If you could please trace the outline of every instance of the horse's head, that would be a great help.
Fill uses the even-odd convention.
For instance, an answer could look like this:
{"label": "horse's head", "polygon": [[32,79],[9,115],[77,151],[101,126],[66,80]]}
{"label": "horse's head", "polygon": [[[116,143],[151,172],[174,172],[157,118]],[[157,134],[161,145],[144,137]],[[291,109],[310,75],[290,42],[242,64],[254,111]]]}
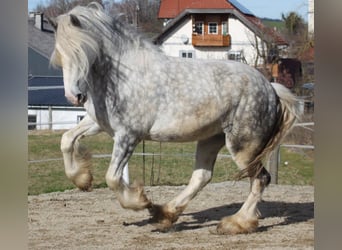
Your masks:
{"label": "horse's head", "polygon": [[50,60],[51,64],[62,67],[65,93],[66,98],[74,105],[83,105],[87,98],[88,83],[91,80],[89,75],[90,69],[98,57],[100,49],[99,46],[99,35],[94,32],[95,28],[93,22],[94,16],[98,14],[96,12],[103,11],[102,6],[93,3],[85,7],[77,6],[68,13],[59,16],[55,19],[48,19],[55,30],[55,47]]}

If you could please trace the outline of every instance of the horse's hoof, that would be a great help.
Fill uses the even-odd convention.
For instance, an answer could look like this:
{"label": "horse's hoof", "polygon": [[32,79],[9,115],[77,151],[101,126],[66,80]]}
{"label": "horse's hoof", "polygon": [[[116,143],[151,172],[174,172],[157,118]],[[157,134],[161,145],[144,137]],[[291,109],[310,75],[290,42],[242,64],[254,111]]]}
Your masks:
{"label": "horse's hoof", "polygon": [[78,175],[74,178],[73,182],[81,191],[85,191],[88,192],[92,191],[92,183],[93,177],[89,170]]}
{"label": "horse's hoof", "polygon": [[171,212],[169,211],[166,205],[158,205],[154,204],[149,208],[148,209],[152,217],[150,221],[155,227],[156,227],[158,231],[165,232],[169,231],[172,227],[174,222],[176,222],[178,218],[180,213],[176,212],[177,213]]}
{"label": "horse's hoof", "polygon": [[217,234],[229,234],[227,235],[244,234],[251,233],[256,231],[258,227],[258,219],[248,219],[250,220],[242,219],[236,214],[237,215],[230,216],[223,218],[217,226],[216,230]]}
{"label": "horse's hoof", "polygon": [[126,209],[130,209],[135,211],[139,211],[144,209],[149,208],[152,206],[152,202],[148,199],[144,191],[144,189],[143,185],[137,182],[135,182],[130,186],[126,187],[126,186],[120,191],[117,193],[117,197],[122,207]]}

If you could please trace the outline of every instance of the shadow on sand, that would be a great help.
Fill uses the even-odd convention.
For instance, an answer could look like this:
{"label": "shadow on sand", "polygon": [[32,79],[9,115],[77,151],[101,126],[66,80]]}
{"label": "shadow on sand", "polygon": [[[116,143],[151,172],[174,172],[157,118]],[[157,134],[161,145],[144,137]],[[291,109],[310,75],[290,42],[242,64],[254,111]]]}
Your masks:
{"label": "shadow on sand", "polygon": [[[258,228],[258,232],[266,231],[270,228],[279,225],[287,225],[307,221],[314,218],[314,202],[298,203],[271,201],[264,201],[257,204],[262,216],[260,219],[272,217],[280,217],[284,218],[283,222],[267,226],[262,226]],[[215,226],[222,218],[233,214],[239,210],[243,203],[232,203],[232,204],[211,208],[191,213],[184,213],[179,217],[186,216],[192,217],[189,220],[180,222],[175,224],[171,231],[177,231],[192,230],[207,227]],[[126,223],[123,225],[130,226],[128,225],[144,226],[150,223],[150,219],[147,219],[142,221],[130,223]]]}

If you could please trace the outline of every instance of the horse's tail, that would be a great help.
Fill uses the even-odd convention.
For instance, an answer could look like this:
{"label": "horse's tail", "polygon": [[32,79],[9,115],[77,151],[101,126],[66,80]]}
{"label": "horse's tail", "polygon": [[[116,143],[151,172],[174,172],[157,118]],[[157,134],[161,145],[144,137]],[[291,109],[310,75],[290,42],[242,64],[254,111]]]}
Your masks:
{"label": "horse's tail", "polygon": [[258,176],[263,167],[262,161],[267,158],[270,154],[288,133],[292,128],[294,124],[298,121],[300,117],[299,112],[298,99],[291,92],[291,91],[284,86],[278,83],[271,83],[276,93],[279,98],[278,110],[277,115],[277,120],[268,141],[265,145],[261,151],[249,165],[237,175],[237,179],[241,179],[247,177],[252,177],[254,178]]}

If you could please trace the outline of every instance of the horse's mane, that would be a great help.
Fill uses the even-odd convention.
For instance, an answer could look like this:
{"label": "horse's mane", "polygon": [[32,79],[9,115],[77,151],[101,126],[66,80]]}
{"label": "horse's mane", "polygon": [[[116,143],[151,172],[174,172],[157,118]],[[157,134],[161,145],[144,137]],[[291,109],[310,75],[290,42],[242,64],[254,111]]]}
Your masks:
{"label": "horse's mane", "polygon": [[[64,60],[72,62],[72,65],[77,65],[77,69],[78,79],[86,80],[90,66],[93,64],[95,59],[103,52],[102,50],[106,45],[111,54],[115,51],[122,53],[129,47],[135,46],[136,47],[147,45],[148,43],[142,41],[140,36],[132,29],[119,20],[121,15],[117,14],[112,17],[106,14],[100,4],[94,2],[86,6],[77,6],[67,13],[57,17],[57,24],[55,49],[49,62],[53,65],[62,66],[61,58]],[[68,65],[63,65],[64,68]]]}

